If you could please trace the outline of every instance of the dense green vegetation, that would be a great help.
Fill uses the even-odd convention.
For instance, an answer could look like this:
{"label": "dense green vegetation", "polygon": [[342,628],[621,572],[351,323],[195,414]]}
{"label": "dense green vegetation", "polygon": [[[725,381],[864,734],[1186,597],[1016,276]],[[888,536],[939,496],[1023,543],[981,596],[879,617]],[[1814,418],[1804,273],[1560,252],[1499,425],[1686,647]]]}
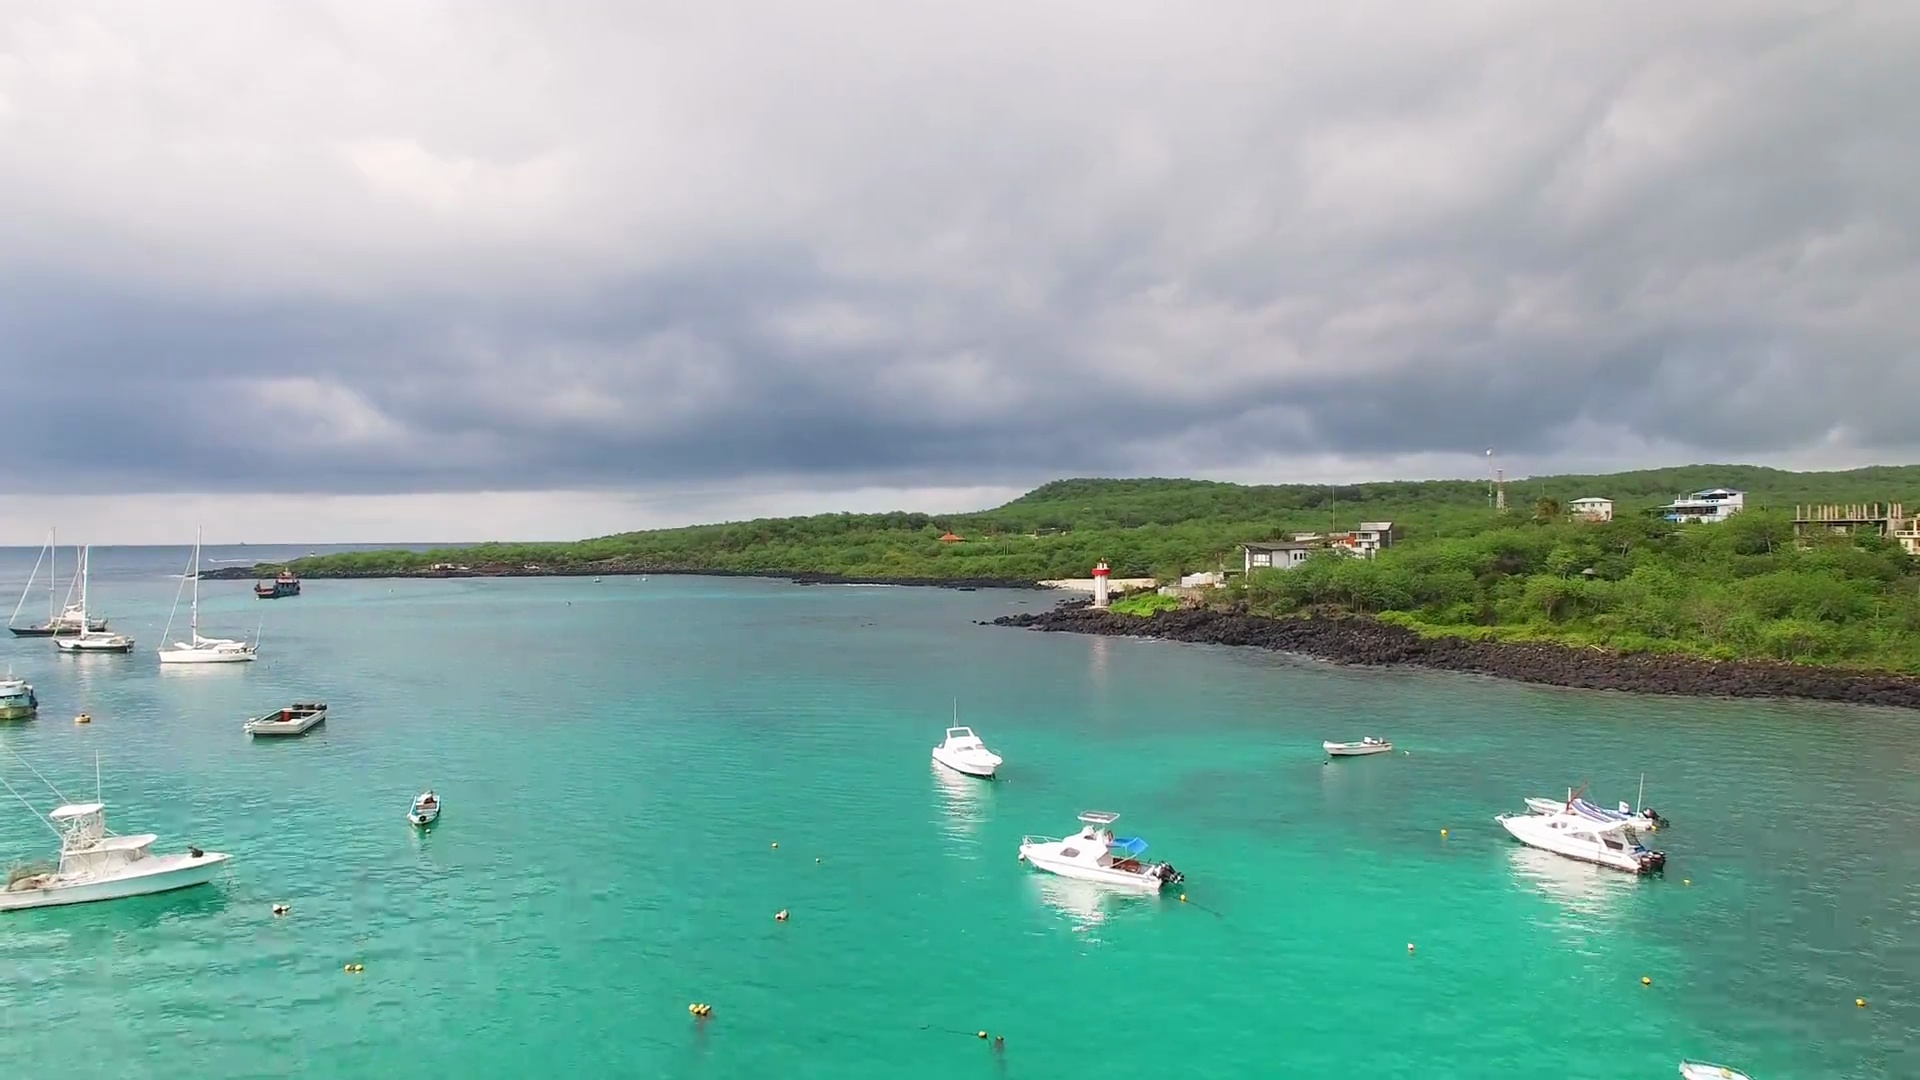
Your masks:
{"label": "dense green vegetation", "polygon": [[[302,559],[294,567],[306,575],[409,573],[442,561],[480,567],[839,574],[853,577],[937,581],[1082,577],[1103,558],[1117,577],[1158,576],[1240,566],[1239,543],[1390,519],[1400,527],[1402,542],[1372,563],[1326,556],[1294,571],[1257,574],[1237,588],[1256,607],[1273,612],[1328,605],[1375,614],[1434,632],[1546,638],[1626,649],[1681,649],[1724,656],[1762,656],[1920,671],[1920,576],[1898,548],[1873,538],[1823,538],[1807,547],[1794,543],[1788,520],[1796,503],[1920,500],[1920,465],[1796,474],[1753,466],[1691,466],[1602,476],[1552,476],[1509,482],[1509,514],[1492,513],[1485,480],[1253,486],[1169,479],[1058,481],[992,510],[955,514],[831,514],[627,533],[566,544],[489,544],[431,552],[367,552]],[[1726,524],[1676,527],[1640,512],[1688,491],[1718,485],[1746,490],[1748,512]],[[1558,508],[1583,495],[1612,498],[1619,520],[1601,525],[1566,521]]]}
{"label": "dense green vegetation", "polygon": [[1472,534],[1406,544],[1369,561],[1327,554],[1292,570],[1257,572],[1240,587],[1254,610],[1281,613],[1324,607],[1374,614],[1421,630],[1596,645],[1622,651],[1681,651],[1728,659],[1761,658],[1893,669],[1920,674],[1920,567],[1895,542],[1869,535],[1794,538],[1790,512],[1760,510],[1739,515],[1724,523],[1682,526],[1640,517],[1599,524],[1512,518]]}

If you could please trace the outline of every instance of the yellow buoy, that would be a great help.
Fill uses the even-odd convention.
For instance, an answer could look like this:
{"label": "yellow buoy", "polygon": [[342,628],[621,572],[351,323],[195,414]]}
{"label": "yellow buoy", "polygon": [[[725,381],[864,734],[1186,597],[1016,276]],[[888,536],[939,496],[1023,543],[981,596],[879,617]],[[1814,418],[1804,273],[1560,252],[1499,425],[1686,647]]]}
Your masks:
{"label": "yellow buoy", "polygon": [[1856,998],[1855,1005],[1859,1008],[1865,1008],[1867,1005],[1866,1001],[1862,998]]}
{"label": "yellow buoy", "polygon": [[1651,981],[1650,977],[1643,976],[1640,981],[1643,986],[1651,986]]}
{"label": "yellow buoy", "polygon": [[1187,902],[1187,895],[1183,893],[1179,895],[1179,901],[1183,903]]}
{"label": "yellow buoy", "polygon": [[1443,827],[1440,831],[1440,836],[1443,838],[1447,837],[1449,831]]}
{"label": "yellow buoy", "polygon": [[777,849],[779,845],[778,842],[773,842],[770,844],[770,848]]}
{"label": "yellow buoy", "polygon": [[977,1031],[977,1037],[984,1040],[984,1039],[988,1038],[988,1032],[984,1030]]}
{"label": "yellow buoy", "polygon": [[90,715],[86,713],[77,714],[74,720],[75,724],[86,724],[90,723],[92,719]]}
{"label": "yellow buoy", "polygon": [[355,963],[344,964],[343,970],[347,973],[359,973],[363,972],[364,968],[363,964]]}
{"label": "yellow buoy", "polygon": [[1415,947],[1414,943],[1409,942],[1407,945],[1407,951],[1411,953],[1415,952]]}
{"label": "yellow buoy", "polygon": [[1683,879],[1683,884],[1689,886],[1692,884],[1690,878]]}

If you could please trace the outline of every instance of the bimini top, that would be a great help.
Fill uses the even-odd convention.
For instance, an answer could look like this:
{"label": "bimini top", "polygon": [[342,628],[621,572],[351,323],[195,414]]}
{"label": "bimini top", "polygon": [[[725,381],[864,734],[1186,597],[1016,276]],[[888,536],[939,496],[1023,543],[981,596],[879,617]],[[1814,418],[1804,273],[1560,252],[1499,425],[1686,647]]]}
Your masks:
{"label": "bimini top", "polygon": [[1117,813],[1101,811],[1087,811],[1080,814],[1078,820],[1087,825],[1104,827],[1112,825],[1120,817]]}
{"label": "bimini top", "polygon": [[49,818],[56,821],[71,819],[99,813],[104,809],[104,803],[94,802],[93,803],[66,805],[56,808],[49,814]]}
{"label": "bimini top", "polygon": [[1115,838],[1109,845],[1109,851],[1121,853],[1131,857],[1138,857],[1149,846],[1143,838],[1137,837],[1129,837],[1127,838]]}

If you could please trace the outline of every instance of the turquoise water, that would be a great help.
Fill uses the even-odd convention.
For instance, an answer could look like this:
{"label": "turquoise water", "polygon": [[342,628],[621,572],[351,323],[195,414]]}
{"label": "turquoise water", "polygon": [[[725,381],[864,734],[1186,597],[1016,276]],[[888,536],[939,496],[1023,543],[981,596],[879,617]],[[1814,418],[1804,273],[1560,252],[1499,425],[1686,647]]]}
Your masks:
{"label": "turquoise water", "polygon": [[[43,714],[3,737],[69,795],[90,794],[97,750],[111,825],[236,855],[222,884],[167,896],[0,917],[0,1001],[6,1056],[75,1076],[247,1076],[1086,1077],[1165,1069],[1180,1075],[1671,1077],[1682,1055],[1728,1061],[1761,1077],[1912,1077],[1920,1015],[1920,717],[1840,707],[1640,699],[1423,673],[1349,671],[1252,652],[987,629],[970,621],[1049,602],[1035,594],[823,587],[718,579],[312,582],[297,600],[254,602],[244,582],[208,583],[203,615],[210,633],[264,633],[264,661],[244,669],[162,670],[152,656],[176,583],[134,559],[102,570],[99,605],[141,643],[134,656],[58,657],[44,640],[0,642],[0,660],[37,683]],[[1491,815],[1586,779],[1598,800],[1631,799],[1644,770],[1648,801],[1673,820],[1666,879],[1641,882],[1527,852],[1506,839]],[[1111,809],[1186,874],[1188,901],[1116,897],[1034,874],[1014,859],[1023,832],[1059,834],[1087,808]],[[1000,783],[962,782],[927,762],[955,703],[1008,762]],[[328,700],[333,717],[308,739],[252,745],[238,731],[244,716],[300,697]],[[53,838],[17,806],[0,816],[0,858],[46,855]],[[1411,753],[1325,765],[1319,741],[1386,734]],[[419,836],[402,819],[409,797],[430,784],[447,800],[441,824]],[[10,757],[0,773],[45,810],[45,788]]]}

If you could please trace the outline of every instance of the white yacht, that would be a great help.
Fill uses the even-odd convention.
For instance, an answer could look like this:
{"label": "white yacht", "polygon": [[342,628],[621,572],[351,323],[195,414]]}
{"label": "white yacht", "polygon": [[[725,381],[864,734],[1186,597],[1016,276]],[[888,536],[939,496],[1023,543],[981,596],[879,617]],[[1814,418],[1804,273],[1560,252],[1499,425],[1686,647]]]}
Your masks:
{"label": "white yacht", "polygon": [[1498,814],[1495,819],[1516,839],[1528,845],[1570,858],[1639,874],[1645,874],[1664,870],[1666,854],[1645,847],[1629,822],[1601,822],[1576,814]]}
{"label": "white yacht", "polygon": [[1079,833],[1064,839],[1024,836],[1019,848],[1019,858],[1035,868],[1065,877],[1149,890],[1183,882],[1185,876],[1166,863],[1143,863],[1138,857],[1148,845],[1142,838],[1115,838],[1110,828],[1119,814],[1100,811],[1089,811],[1078,815],[1083,828]]}
{"label": "white yacht", "polygon": [[327,717],[327,706],[323,703],[297,703],[249,720],[243,725],[244,732],[252,737],[273,736],[297,736],[324,722]]}
{"label": "white yacht", "polygon": [[416,797],[411,806],[407,816],[410,823],[418,827],[429,825],[436,821],[441,809],[441,802],[430,788]]}
{"label": "white yacht", "polygon": [[55,906],[108,900],[174,890],[207,883],[231,856],[190,847],[186,853],[154,855],[149,849],[156,835],[116,836],[104,826],[104,804],[96,802],[60,806],[45,818],[61,840],[58,867],[19,867],[9,872],[4,890],[0,890],[0,910]]}
{"label": "white yacht", "polygon": [[31,718],[37,714],[38,703],[33,687],[23,679],[14,677],[10,669],[7,676],[0,679],[0,720]]}
{"label": "white yacht", "polygon": [[[191,580],[190,631],[187,641],[175,641],[157,650],[160,663],[197,664],[250,662],[257,658],[257,645],[231,639],[202,637],[198,630],[197,599],[200,568],[201,536],[197,531],[190,568],[180,584],[183,590]],[[179,597],[178,592],[163,636],[163,641],[169,636]]]}
{"label": "white yacht", "polygon": [[79,570],[81,586],[81,598],[77,615],[81,629],[70,635],[55,636],[55,644],[61,651],[72,653],[130,653],[135,643],[133,638],[123,634],[93,630],[88,612],[90,569],[90,548],[82,548]]}
{"label": "white yacht", "polygon": [[1358,742],[1337,742],[1327,741],[1323,742],[1323,749],[1329,756],[1364,756],[1390,752],[1392,748],[1391,741],[1376,739],[1369,736]]}
{"label": "white yacht", "polygon": [[947,727],[944,742],[932,749],[932,761],[964,775],[992,779],[1004,759],[988,749],[981,740],[968,726],[956,726]]}

